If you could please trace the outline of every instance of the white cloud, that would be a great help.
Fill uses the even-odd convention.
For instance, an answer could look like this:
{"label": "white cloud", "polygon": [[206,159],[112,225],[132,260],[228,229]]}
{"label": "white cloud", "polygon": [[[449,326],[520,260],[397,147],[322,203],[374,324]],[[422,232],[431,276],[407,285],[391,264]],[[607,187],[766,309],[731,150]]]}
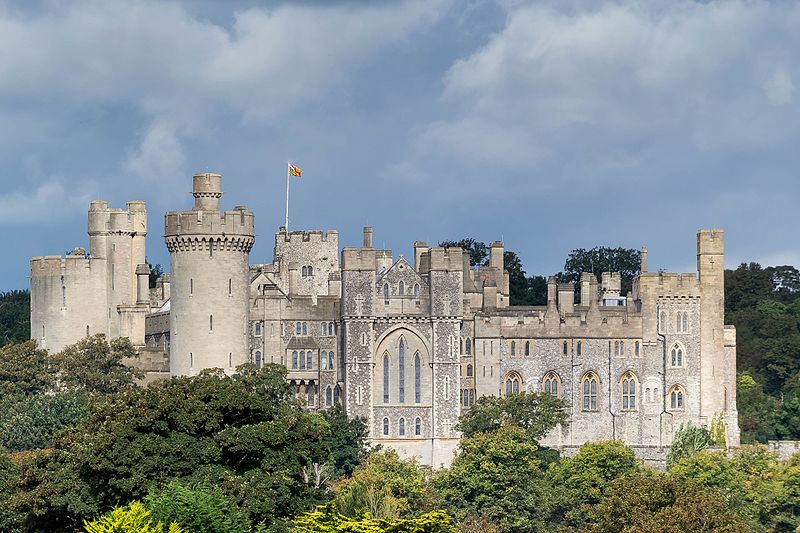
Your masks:
{"label": "white cloud", "polygon": [[18,190],[0,195],[0,224],[25,224],[50,223],[67,218],[73,217],[88,205],[89,197],[80,193],[76,193],[74,187],[67,188],[59,181],[52,180],[40,185],[29,191]]}
{"label": "white cloud", "polygon": [[763,88],[766,96],[770,103],[777,106],[787,104],[791,102],[793,97],[794,87],[793,81],[791,75],[787,72],[783,70],[777,70],[774,75],[764,82]]}
{"label": "white cloud", "polygon": [[175,127],[168,123],[159,120],[151,124],[141,141],[139,148],[130,156],[125,165],[130,172],[149,181],[162,183],[177,180],[185,180],[184,172],[185,168],[185,158],[181,142],[176,133]]}

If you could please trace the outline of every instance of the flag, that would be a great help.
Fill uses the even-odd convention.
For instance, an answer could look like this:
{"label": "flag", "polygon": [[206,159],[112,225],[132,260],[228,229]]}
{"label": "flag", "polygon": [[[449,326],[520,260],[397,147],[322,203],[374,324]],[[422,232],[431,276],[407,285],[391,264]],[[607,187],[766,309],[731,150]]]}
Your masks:
{"label": "flag", "polygon": [[300,177],[302,173],[302,170],[298,167],[294,166],[293,164],[289,163],[289,175],[291,176]]}

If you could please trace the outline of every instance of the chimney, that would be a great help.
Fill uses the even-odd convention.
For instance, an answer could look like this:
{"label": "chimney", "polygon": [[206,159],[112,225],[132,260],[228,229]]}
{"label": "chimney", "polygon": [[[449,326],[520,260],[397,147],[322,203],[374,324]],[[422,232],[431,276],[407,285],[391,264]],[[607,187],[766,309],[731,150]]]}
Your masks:
{"label": "chimney", "polygon": [[[421,272],[422,265],[421,262],[421,257],[424,253],[428,253],[429,249],[427,243],[420,241],[415,241],[414,246],[414,268],[418,273]],[[464,255],[468,258],[468,253]]]}
{"label": "chimney", "polygon": [[495,241],[490,244],[490,267],[495,268],[502,270],[504,267],[504,244],[500,241]]}
{"label": "chimney", "polygon": [[557,299],[557,285],[555,277],[549,276],[547,284],[547,306],[548,310],[555,309],[557,308],[556,297]]}
{"label": "chimney", "polygon": [[641,253],[641,261],[640,272],[643,273],[647,272],[647,248],[644,246],[642,246]]}
{"label": "chimney", "polygon": [[580,305],[586,306],[590,305],[590,299],[592,298],[596,299],[596,294],[593,298],[591,295],[591,281],[593,277],[594,279],[594,274],[588,272],[584,272],[581,274],[580,285]]}
{"label": "chimney", "polygon": [[299,288],[298,271],[298,263],[293,262],[288,264],[289,276],[289,284],[288,293],[290,297],[296,295]]}
{"label": "chimney", "polygon": [[373,229],[369,226],[365,226],[363,229],[363,248],[373,248]]}
{"label": "chimney", "polygon": [[566,283],[557,285],[558,299],[558,304],[561,314],[572,313],[574,310],[574,287],[573,283]]}

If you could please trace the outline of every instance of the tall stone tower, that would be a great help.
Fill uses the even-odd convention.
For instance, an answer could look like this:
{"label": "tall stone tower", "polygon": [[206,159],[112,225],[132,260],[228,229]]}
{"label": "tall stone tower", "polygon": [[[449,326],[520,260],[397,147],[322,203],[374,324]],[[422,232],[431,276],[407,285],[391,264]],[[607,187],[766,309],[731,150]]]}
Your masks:
{"label": "tall stone tower", "polygon": [[170,323],[170,374],[175,375],[193,375],[206,368],[222,368],[227,372],[233,371],[237,365],[248,362],[249,286],[249,253],[254,243],[254,215],[246,207],[238,206],[231,211],[219,212],[219,200],[222,195],[220,174],[203,173],[193,175],[193,195],[196,203],[191,211],[169,212],[165,215],[165,242],[170,253],[171,273]]}

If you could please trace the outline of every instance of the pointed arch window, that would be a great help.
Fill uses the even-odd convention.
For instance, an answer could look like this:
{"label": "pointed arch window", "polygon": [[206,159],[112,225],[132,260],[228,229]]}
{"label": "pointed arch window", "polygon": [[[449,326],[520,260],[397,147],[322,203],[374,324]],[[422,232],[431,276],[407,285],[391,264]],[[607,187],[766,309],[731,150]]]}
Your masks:
{"label": "pointed arch window", "polygon": [[404,404],[405,400],[405,339],[401,336],[399,343],[399,353],[398,362],[399,370],[398,378],[399,390],[399,402]]}
{"label": "pointed arch window", "polygon": [[302,333],[302,324],[299,322],[297,322],[296,325],[296,335],[301,335]]}
{"label": "pointed arch window", "polygon": [[418,417],[415,420],[415,436],[420,436],[421,434],[421,419],[422,418]]}
{"label": "pointed arch window", "polygon": [[584,411],[598,411],[598,385],[599,381],[597,375],[593,372],[588,372],[582,379],[582,406]]}
{"label": "pointed arch window", "polygon": [[685,392],[682,386],[676,384],[671,387],[668,395],[670,399],[670,410],[684,410],[685,402]]}
{"label": "pointed arch window", "polygon": [[256,351],[255,354],[255,364],[256,368],[262,368],[262,355],[261,351]]}
{"label": "pointed arch window", "polygon": [[330,385],[328,385],[326,389],[326,406],[331,407],[332,405],[332,389]]}
{"label": "pointed arch window", "polygon": [[322,350],[321,355],[321,370],[328,370],[328,365],[327,352]]}
{"label": "pointed arch window", "polygon": [[513,371],[507,374],[504,380],[504,385],[505,395],[508,396],[512,394],[518,394],[522,389],[523,382],[519,372]]}
{"label": "pointed arch window", "polygon": [[388,304],[389,300],[389,285],[386,283],[384,283],[383,288],[383,295],[385,303]]}
{"label": "pointed arch window", "polygon": [[322,322],[321,324],[322,336],[328,336],[328,327],[327,322]]}
{"label": "pointed arch window", "polygon": [[553,371],[549,371],[545,376],[543,383],[544,387],[544,392],[550,394],[555,397],[559,397],[561,388],[561,383],[559,375]]}
{"label": "pointed arch window", "polygon": [[298,369],[298,352],[293,350],[292,355],[292,369]]}
{"label": "pointed arch window", "polygon": [[417,283],[415,283],[413,290],[415,299],[419,300],[420,296],[420,285]]}
{"label": "pointed arch window", "polygon": [[516,345],[515,341],[511,341],[511,354],[512,356],[516,355]]}
{"label": "pointed arch window", "polygon": [[468,364],[466,368],[466,376],[469,377],[473,377],[474,373],[474,370],[472,364]]}
{"label": "pointed arch window", "polygon": [[524,354],[525,356],[529,356],[530,354],[530,341],[526,341],[525,343]]}
{"label": "pointed arch window", "polygon": [[300,368],[301,370],[305,370],[306,366],[305,367],[306,362],[305,351],[300,351],[299,354],[299,360]]}
{"label": "pointed arch window", "polygon": [[684,312],[682,315],[682,330],[685,334],[689,331],[689,323],[688,312]]}
{"label": "pointed arch window", "polygon": [[307,385],[307,405],[312,406],[316,405],[315,404],[316,390],[315,384],[311,383]]}
{"label": "pointed arch window", "polygon": [[383,435],[388,437],[389,433],[389,419],[386,417],[384,417],[383,422]]}
{"label": "pointed arch window", "polygon": [[399,420],[398,425],[398,434],[401,436],[405,436],[405,420],[402,416]]}
{"label": "pointed arch window", "polygon": [[311,370],[313,369],[313,352],[310,350],[306,352],[307,361],[306,368],[306,369]]}
{"label": "pointed arch window", "polygon": [[389,375],[389,362],[390,362],[388,353],[385,353],[383,359],[383,403],[388,404],[390,396],[389,391],[389,386],[390,382]]}
{"label": "pointed arch window", "polygon": [[340,404],[341,393],[341,389],[339,385],[337,384],[334,388],[334,393],[333,391],[334,397],[334,404]]}
{"label": "pointed arch window", "polygon": [[415,403],[421,403],[421,359],[419,353],[420,352],[416,352],[414,358],[415,399]]}
{"label": "pointed arch window", "polygon": [[629,371],[624,373],[621,379],[622,399],[623,410],[635,410],[637,406],[636,402],[637,392],[637,381],[635,375]]}
{"label": "pointed arch window", "polygon": [[472,349],[472,345],[471,338],[467,336],[465,343],[465,352],[467,355],[471,355]]}
{"label": "pointed arch window", "polygon": [[302,324],[302,335],[308,335],[308,331],[307,324],[308,323],[304,322]]}
{"label": "pointed arch window", "polygon": [[332,351],[328,351],[328,368],[329,370],[333,370],[335,369],[335,365],[334,352]]}
{"label": "pointed arch window", "polygon": [[398,294],[402,296],[403,295],[405,294],[405,284],[403,280],[401,280],[398,285]]}
{"label": "pointed arch window", "polygon": [[678,343],[675,343],[670,350],[670,354],[671,366],[676,367],[684,367],[684,350],[682,345]]}

